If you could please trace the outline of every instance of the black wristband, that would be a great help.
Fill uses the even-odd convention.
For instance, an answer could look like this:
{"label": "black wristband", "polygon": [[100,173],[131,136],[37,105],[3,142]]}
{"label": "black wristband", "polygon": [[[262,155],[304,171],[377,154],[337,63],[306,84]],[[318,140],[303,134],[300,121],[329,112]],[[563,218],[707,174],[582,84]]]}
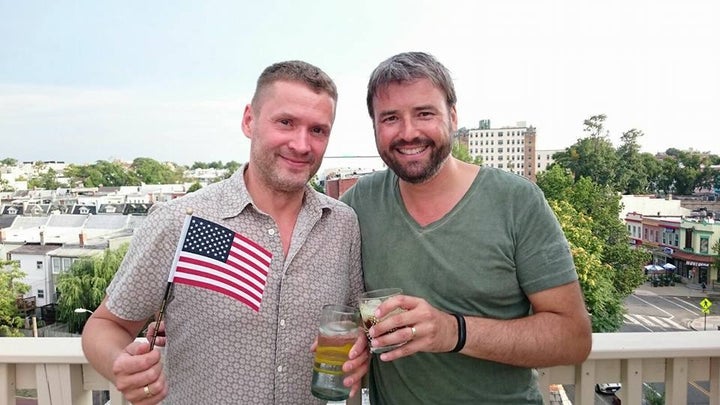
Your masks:
{"label": "black wristband", "polygon": [[458,326],[458,338],[456,346],[449,352],[455,353],[460,352],[464,348],[466,340],[466,327],[465,320],[463,316],[458,314],[452,313],[452,315],[456,318]]}

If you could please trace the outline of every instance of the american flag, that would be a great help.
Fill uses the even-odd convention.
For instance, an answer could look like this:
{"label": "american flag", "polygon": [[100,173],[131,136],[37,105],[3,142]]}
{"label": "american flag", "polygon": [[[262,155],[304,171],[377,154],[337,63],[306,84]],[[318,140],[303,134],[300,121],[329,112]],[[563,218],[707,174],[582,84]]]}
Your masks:
{"label": "american flag", "polygon": [[250,239],[216,223],[193,216],[187,217],[173,267],[168,281],[212,290],[239,300],[254,310],[259,311],[272,257],[269,251]]}

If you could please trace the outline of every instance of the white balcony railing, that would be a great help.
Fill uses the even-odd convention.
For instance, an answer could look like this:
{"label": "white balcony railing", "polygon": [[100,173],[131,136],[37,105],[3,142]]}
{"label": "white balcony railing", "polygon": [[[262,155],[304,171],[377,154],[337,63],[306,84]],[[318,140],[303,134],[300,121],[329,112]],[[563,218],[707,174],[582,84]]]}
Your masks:
{"label": "white balcony railing", "polygon": [[[575,384],[575,404],[594,404],[594,388],[596,383],[621,382],[623,387],[617,394],[625,404],[640,404],[643,393],[643,383],[665,382],[665,404],[670,405],[687,404],[687,383],[698,381],[709,381],[709,405],[720,405],[720,331],[700,331],[694,332],[625,333],[593,334],[593,351],[587,361],[577,366],[560,366],[539,370],[541,385],[545,390],[544,395],[549,398],[549,384]],[[38,405],[91,405],[93,390],[109,390],[112,404],[128,404],[116,390],[88,364],[82,352],[80,338],[0,338],[0,404],[15,404],[16,389],[36,389]]]}

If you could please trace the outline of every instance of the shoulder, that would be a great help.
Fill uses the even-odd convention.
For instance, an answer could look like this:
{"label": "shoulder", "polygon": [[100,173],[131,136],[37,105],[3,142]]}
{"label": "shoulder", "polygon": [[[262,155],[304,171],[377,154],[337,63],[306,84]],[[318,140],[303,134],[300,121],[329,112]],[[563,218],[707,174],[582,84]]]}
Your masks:
{"label": "shoulder", "polygon": [[501,170],[497,168],[483,167],[478,174],[479,183],[483,189],[513,196],[532,195],[538,195],[542,196],[543,194],[539,187],[528,179],[519,175]]}
{"label": "shoulder", "polygon": [[397,178],[391,170],[387,170],[378,171],[359,177],[357,181],[340,199],[354,208],[365,201],[371,201],[376,200],[377,196],[388,192],[388,190],[392,190],[393,185],[397,183]]}

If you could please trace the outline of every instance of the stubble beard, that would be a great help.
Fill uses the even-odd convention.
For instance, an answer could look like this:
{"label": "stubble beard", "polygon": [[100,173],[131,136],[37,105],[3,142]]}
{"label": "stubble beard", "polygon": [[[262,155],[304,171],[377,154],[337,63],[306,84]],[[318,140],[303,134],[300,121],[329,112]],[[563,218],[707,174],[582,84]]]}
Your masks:
{"label": "stubble beard", "polygon": [[314,162],[309,171],[304,174],[299,172],[291,172],[283,171],[276,160],[281,159],[280,154],[265,154],[259,153],[255,160],[256,166],[264,184],[273,191],[289,194],[304,190],[306,184],[317,172],[319,168],[319,164]]}
{"label": "stubble beard", "polygon": [[[379,151],[381,158],[390,169],[402,180],[414,184],[419,184],[425,182],[434,177],[451,154],[452,148],[452,142],[450,141],[438,144],[427,138],[417,138],[410,142],[400,141],[393,142],[387,150]],[[415,161],[403,164],[399,160],[395,158],[393,151],[402,146],[425,146],[431,148],[429,160],[423,161]]]}

